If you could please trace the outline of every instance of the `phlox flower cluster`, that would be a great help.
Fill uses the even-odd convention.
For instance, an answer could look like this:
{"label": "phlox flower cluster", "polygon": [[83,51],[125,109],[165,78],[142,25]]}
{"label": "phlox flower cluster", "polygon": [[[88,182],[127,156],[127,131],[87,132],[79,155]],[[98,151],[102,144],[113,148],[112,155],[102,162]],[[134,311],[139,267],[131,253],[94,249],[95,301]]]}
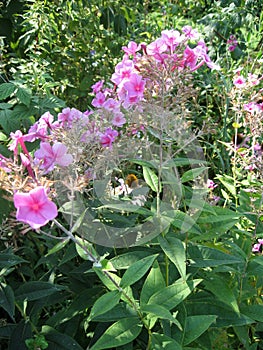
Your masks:
{"label": "phlox flower cluster", "polygon": [[[96,176],[95,171],[95,164],[103,156],[105,160],[117,144],[122,141],[128,146],[131,139],[145,141],[148,127],[152,126],[150,114],[146,106],[155,104],[164,108],[167,104],[166,99],[171,98],[174,86],[183,86],[188,80],[181,77],[192,77],[194,72],[204,65],[212,69],[220,69],[210,58],[207,47],[197,31],[189,26],[184,26],[181,33],[175,29],[162,31],[161,36],[149,44],[130,41],[127,46],[123,46],[123,59],[117,64],[109,82],[99,81],[92,86],[93,99],[90,108],[83,112],[73,108],[65,108],[55,117],[47,112],[24,134],[19,130],[10,134],[11,142],[9,148],[13,153],[13,158],[8,159],[0,155],[1,181],[0,186],[13,195],[17,220],[29,225],[34,229],[38,229],[57,216],[57,207],[51,199],[55,197],[55,192],[52,188],[51,174],[62,169],[74,168],[79,174],[77,180],[76,187],[88,186]],[[32,153],[27,150],[26,143],[39,140],[39,148]]]}
{"label": "phlox flower cluster", "polygon": [[238,42],[235,36],[232,34],[227,41],[228,49],[230,51],[234,51],[238,44]]}

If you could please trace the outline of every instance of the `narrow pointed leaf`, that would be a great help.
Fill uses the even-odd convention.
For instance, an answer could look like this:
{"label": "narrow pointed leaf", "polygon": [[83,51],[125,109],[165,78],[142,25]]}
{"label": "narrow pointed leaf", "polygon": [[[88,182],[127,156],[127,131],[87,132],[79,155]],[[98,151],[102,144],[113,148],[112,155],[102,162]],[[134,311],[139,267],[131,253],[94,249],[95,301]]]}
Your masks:
{"label": "narrow pointed leaf", "polygon": [[131,285],[136,282],[141,278],[144,276],[144,275],[152,265],[158,254],[156,254],[144,258],[138,261],[129,267],[124,274],[121,280],[120,285],[123,289],[124,288]]}
{"label": "narrow pointed leaf", "polygon": [[159,236],[159,242],[161,247],[164,252],[172,262],[173,262],[177,269],[183,279],[186,279],[186,259],[185,248],[181,240],[178,239],[174,237],[170,237],[164,238],[161,236]]}
{"label": "narrow pointed leaf", "polygon": [[150,188],[155,192],[161,192],[161,185],[160,183],[158,187],[158,178],[154,171],[151,169],[147,167],[143,166],[143,174],[145,181]]}
{"label": "narrow pointed leaf", "polygon": [[151,350],[183,350],[180,344],[173,339],[163,334],[157,333],[152,333],[152,337],[151,339],[152,341],[151,346]]}
{"label": "narrow pointed leaf", "polygon": [[121,293],[120,292],[116,290],[116,291],[109,292],[103,295],[98,299],[97,299],[92,308],[89,317],[91,319],[93,319],[98,316],[105,313],[110,310],[117,305],[120,299],[121,295]]}
{"label": "narrow pointed leaf", "polygon": [[151,296],[162,289],[165,288],[165,281],[157,261],[155,261],[145,281],[141,291],[140,297],[140,301],[141,305],[143,304],[147,304]]}
{"label": "narrow pointed leaf", "polygon": [[217,316],[215,315],[194,315],[196,316],[191,316],[187,317],[186,324],[184,341],[184,345],[188,345],[196,339],[207,330],[212,323],[215,322]]}
{"label": "narrow pointed leaf", "polygon": [[157,304],[161,305],[169,310],[173,309],[176,306],[184,300],[194,289],[202,280],[201,279],[197,279],[192,281],[183,281],[180,279],[173,284],[164,288],[156,293],[150,297],[148,304]]}
{"label": "narrow pointed leaf", "polygon": [[140,324],[138,318],[125,318],[116,322],[108,328],[95,344],[89,350],[97,350],[112,349],[115,347],[121,346],[129,343],[133,340],[140,334],[142,326]]}

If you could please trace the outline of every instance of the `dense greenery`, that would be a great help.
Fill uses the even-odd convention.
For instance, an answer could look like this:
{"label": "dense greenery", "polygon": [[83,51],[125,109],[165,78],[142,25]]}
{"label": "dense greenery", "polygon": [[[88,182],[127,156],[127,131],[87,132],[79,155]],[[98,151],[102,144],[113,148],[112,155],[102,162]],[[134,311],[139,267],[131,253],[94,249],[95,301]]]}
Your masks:
{"label": "dense greenery", "polygon": [[[179,143],[177,134],[165,135],[164,140],[149,124],[147,138],[152,144],[176,155],[173,160],[178,172],[174,177],[168,174],[175,166],[161,170],[151,158],[127,159],[113,171],[111,180],[134,173],[150,192],[145,205],[135,211],[122,196],[119,203],[105,205],[98,196],[85,191],[86,209],[76,208],[70,220],[70,207],[62,203],[58,220],[45,226],[42,231],[36,231],[16,220],[13,198],[6,185],[9,175],[14,189],[21,189],[27,180],[24,171],[19,168],[13,177],[5,171],[0,159],[0,219],[1,223],[0,236],[0,331],[1,349],[18,350],[115,349],[184,350],[263,349],[263,261],[261,241],[263,237],[262,113],[246,113],[242,105],[252,102],[262,106],[262,93],[263,5],[261,0],[199,0],[158,1],[128,0],[53,0],[10,0],[0,4],[1,65],[0,80],[0,154],[12,158],[10,133],[20,129],[24,134],[46,111],[56,116],[67,106],[83,111],[89,110],[94,97],[91,87],[99,80],[105,80],[105,86],[110,89],[110,79],[117,64],[123,57],[122,47],[132,41],[150,43],[160,36],[163,29],[180,29],[189,24],[201,33],[208,47],[210,56],[221,68],[218,72],[203,66],[190,77],[178,74],[178,83],[165,102],[166,111],[176,111],[178,131],[184,117],[205,158],[200,161],[187,156],[187,145]],[[93,244],[94,225],[81,226],[84,216],[96,212],[96,220],[120,228],[125,225],[152,223],[159,209],[161,214],[160,234],[137,246]],[[179,187],[174,190],[181,202],[171,210],[157,205],[165,196],[165,187],[169,181]],[[213,179],[209,186],[205,200],[195,197],[197,181]],[[242,75],[248,80],[250,72],[259,83],[239,89],[233,82]],[[237,46],[230,52],[228,40],[232,34],[237,39]],[[30,153],[39,148],[39,141],[26,144]],[[179,83],[188,88],[189,96],[180,95]],[[155,96],[151,101],[152,106],[159,99]],[[54,180],[47,176],[45,182]],[[166,177],[161,179],[161,171]]]}

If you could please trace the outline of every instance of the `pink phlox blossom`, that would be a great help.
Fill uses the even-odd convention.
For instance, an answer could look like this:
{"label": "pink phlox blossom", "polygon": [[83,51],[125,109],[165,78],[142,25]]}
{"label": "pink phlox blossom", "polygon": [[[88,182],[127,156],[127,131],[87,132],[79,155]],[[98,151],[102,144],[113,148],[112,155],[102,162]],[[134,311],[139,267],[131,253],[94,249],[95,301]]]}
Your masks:
{"label": "pink phlox blossom", "polygon": [[40,145],[40,149],[35,152],[35,157],[37,161],[41,161],[40,164],[40,169],[42,169],[47,173],[53,170],[56,164],[57,165],[62,166],[66,166],[70,165],[73,161],[73,157],[71,154],[67,154],[67,147],[63,144],[59,142],[55,143],[52,147],[48,142],[41,142]]}
{"label": "pink phlox blossom", "polygon": [[210,179],[208,179],[207,182],[207,187],[212,190],[216,188],[218,185],[214,183],[214,181]]}
{"label": "pink phlox blossom", "polygon": [[192,71],[195,68],[197,63],[198,57],[196,53],[193,49],[188,46],[187,46],[185,50],[184,51],[184,65],[189,67]]}
{"label": "pink phlox blossom", "polygon": [[91,103],[94,107],[98,108],[102,108],[103,105],[106,100],[106,98],[105,93],[101,92],[98,92],[95,97],[92,101]]}
{"label": "pink phlox blossom", "polygon": [[232,34],[227,41],[228,49],[230,51],[234,51],[238,44],[236,37]]}
{"label": "pink phlox blossom", "polygon": [[120,105],[120,102],[115,100],[116,99],[110,98],[109,98],[103,103],[102,107],[106,109],[106,110],[113,111],[119,109]]}
{"label": "pink phlox blossom", "polygon": [[243,88],[246,84],[246,79],[241,75],[240,75],[233,80],[233,85],[234,83],[235,87],[239,88]]}
{"label": "pink phlox blossom", "polygon": [[243,105],[243,109],[248,112],[252,113],[256,113],[255,114],[260,112],[261,110],[260,106],[258,106],[260,105],[254,102],[250,102],[248,103]]}
{"label": "pink phlox blossom", "polygon": [[121,63],[120,61],[115,68],[115,74],[114,72],[111,78],[111,81],[115,83],[117,86],[121,87],[120,84],[122,84],[126,81],[129,80],[132,74],[133,72],[134,74],[134,65],[133,61],[128,59],[124,59]]}
{"label": "pink phlox blossom", "polygon": [[169,49],[170,53],[172,54],[175,48],[176,47],[182,42],[183,38],[183,36],[181,36],[180,32],[176,30],[163,30],[161,33],[161,38],[165,44],[166,44]]}
{"label": "pink phlox blossom", "polygon": [[161,62],[164,60],[162,56],[162,52],[163,54],[168,48],[166,44],[162,38],[158,38],[153,42],[148,45],[147,44],[146,50],[148,55],[153,56],[154,56],[155,59]]}
{"label": "pink phlox blossom", "polygon": [[262,76],[259,78],[256,74],[248,73],[248,74],[247,78],[249,83],[254,86],[259,85],[261,80],[262,80],[263,76]]}
{"label": "pink phlox blossom", "polygon": [[258,243],[254,244],[252,248],[252,252],[260,252],[260,250],[263,245],[263,239],[258,239],[258,241],[257,239]]}
{"label": "pink phlox blossom", "polygon": [[127,46],[123,46],[122,49],[125,53],[127,56],[127,57],[131,56],[135,57],[136,56],[136,52],[140,50],[141,46],[134,42],[134,41],[130,41],[132,42],[129,42]]}
{"label": "pink phlox blossom", "polygon": [[107,147],[112,148],[112,144],[115,140],[118,135],[118,132],[115,130],[111,128],[107,128],[104,133],[101,133],[100,138],[100,142],[102,146],[103,147]]}
{"label": "pink phlox blossom", "polygon": [[145,80],[143,80],[142,76],[139,75],[135,73],[133,73],[128,81],[124,83],[124,87],[127,92],[128,97],[143,97],[145,85]]}
{"label": "pink phlox blossom", "polygon": [[199,38],[199,34],[197,30],[193,29],[191,26],[187,25],[182,28],[182,31],[187,39],[193,40],[197,40]]}
{"label": "pink phlox blossom", "polygon": [[34,140],[39,139],[43,141],[47,138],[48,134],[48,130],[51,130],[59,126],[58,122],[53,123],[54,119],[54,116],[49,112],[45,112],[40,118],[40,119],[29,128],[27,136],[27,140],[31,142],[36,141]]}
{"label": "pink phlox blossom", "polygon": [[104,82],[104,80],[101,80],[97,82],[91,86],[92,90],[93,93],[96,94],[102,90]]}
{"label": "pink phlox blossom", "polygon": [[49,221],[54,219],[58,214],[57,208],[55,204],[48,198],[44,186],[39,186],[26,193],[20,193],[18,192],[14,194],[14,204],[17,210],[16,219],[29,225],[34,229],[38,229],[42,226],[46,225]]}
{"label": "pink phlox blossom", "polygon": [[24,142],[26,141],[30,141],[31,139],[31,135],[27,134],[23,135],[23,133],[19,130],[18,130],[14,133],[12,132],[11,131],[10,136],[13,141],[9,146],[8,149],[14,152],[15,155],[17,155],[19,146],[20,145],[23,151],[27,154],[28,154],[28,152],[25,146]]}
{"label": "pink phlox blossom", "polygon": [[67,107],[63,109],[61,113],[58,114],[58,120],[61,124],[64,127],[71,128],[73,123],[73,121],[77,121],[82,118],[83,113],[75,108],[71,108]]}
{"label": "pink phlox blossom", "polygon": [[139,107],[137,105],[141,100],[142,99],[138,96],[130,96],[126,95],[125,100],[124,100],[122,105],[124,109],[128,109],[132,107],[133,106]]}
{"label": "pink phlox blossom", "polygon": [[112,124],[115,126],[120,127],[126,123],[126,120],[123,113],[119,111],[118,111],[114,113],[114,118],[112,120]]}

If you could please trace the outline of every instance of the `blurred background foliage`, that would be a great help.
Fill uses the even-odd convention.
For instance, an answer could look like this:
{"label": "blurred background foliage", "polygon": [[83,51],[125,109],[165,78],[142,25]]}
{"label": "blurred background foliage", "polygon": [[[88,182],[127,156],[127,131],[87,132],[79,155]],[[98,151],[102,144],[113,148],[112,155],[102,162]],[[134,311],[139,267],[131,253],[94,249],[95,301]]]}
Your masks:
{"label": "blurred background foliage", "polygon": [[[101,79],[109,80],[117,63],[123,55],[121,48],[131,40],[138,42],[149,42],[159,36],[162,30],[173,28],[179,29],[184,25],[191,25],[201,32],[209,48],[209,54],[222,68],[221,75],[210,74],[209,70],[200,70],[198,82],[201,92],[198,102],[200,110],[194,121],[197,127],[201,126],[205,120],[207,124],[212,120],[217,130],[223,130],[221,134],[209,137],[205,140],[212,143],[212,138],[228,141],[230,136],[226,132],[227,121],[222,116],[226,107],[228,88],[225,80],[244,60],[246,69],[250,70],[252,65],[261,58],[263,37],[262,12],[262,0],[201,0],[197,1],[189,0],[158,1],[142,0],[52,0],[8,0],[0,3],[0,153],[8,154],[6,147],[9,133],[18,129],[24,131],[47,110],[54,114],[65,105],[86,111],[91,101],[90,90],[92,84]],[[237,37],[238,46],[232,53],[227,50],[227,40],[232,33]],[[223,172],[228,165],[221,164]]]}

